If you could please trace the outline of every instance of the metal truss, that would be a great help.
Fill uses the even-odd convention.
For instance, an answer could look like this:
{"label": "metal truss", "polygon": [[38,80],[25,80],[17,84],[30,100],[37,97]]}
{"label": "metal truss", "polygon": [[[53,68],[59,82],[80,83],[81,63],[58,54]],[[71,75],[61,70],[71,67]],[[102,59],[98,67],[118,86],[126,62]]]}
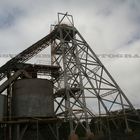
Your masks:
{"label": "metal truss", "polygon": [[[125,120],[126,129],[129,130],[129,127],[127,121],[127,110],[131,110],[135,112],[135,110],[133,106],[126,96],[112,77],[105,67],[101,62],[82,36],[76,28],[75,28],[72,15],[58,13],[58,24],[53,26],[51,33],[28,48],[9,61],[4,65],[0,69],[0,81],[7,76],[7,80],[0,87],[0,93],[7,89],[7,99],[11,99],[12,92],[11,88],[14,81],[22,75],[29,78],[37,78],[37,75],[40,74],[50,76],[54,84],[54,92],[55,114],[57,118],[61,119],[65,122],[69,122],[70,133],[76,132],[79,126],[80,125],[87,133],[91,131],[89,125],[92,118],[99,118],[98,126],[99,124],[100,128],[98,129],[102,129],[102,127],[109,127],[103,124],[100,118],[102,117],[106,117],[111,120],[117,129],[117,125],[114,120],[114,116],[117,116]],[[52,64],[51,66],[45,65],[35,65],[24,63],[30,59],[41,51],[47,47],[51,47],[51,60]],[[17,136],[17,140],[21,140],[21,138],[27,130],[27,126],[31,127],[28,123],[22,128],[22,122],[17,125],[16,131],[20,131]],[[0,124],[6,124],[9,128],[9,136],[11,133],[11,127],[7,125],[10,123],[12,124],[17,122],[13,122],[9,112],[9,118],[4,121],[0,122]],[[56,128],[53,132],[49,122],[47,125],[48,126],[47,130],[50,130],[49,134],[56,132]],[[59,135],[53,134],[55,139],[59,139]],[[36,128],[37,134],[37,138],[39,133],[37,124]],[[38,118],[37,122],[40,123],[40,118]],[[30,117],[29,122],[33,121]],[[45,117],[43,120],[46,122]],[[23,130],[18,130],[21,128]]]}
{"label": "metal truss", "polygon": [[[117,110],[116,115],[119,115],[119,111],[123,111],[122,116],[126,123],[126,129],[130,130],[127,121],[125,109],[135,110],[133,106],[126,96],[112,77],[105,67],[101,62],[82,36],[74,26],[73,19],[71,15],[59,13],[58,17],[62,15],[62,19],[59,18],[58,25],[54,26],[55,30],[57,27],[57,34],[55,34],[55,39],[51,42],[52,54],[52,65],[58,65],[61,69],[60,77],[55,81],[55,96],[56,108],[55,113],[60,117],[65,118],[66,122],[69,119],[71,132],[76,130],[79,124],[80,123],[86,131],[90,131],[89,125],[90,118],[95,117],[109,116],[111,118],[114,114],[113,112]],[[81,123],[83,121],[87,122],[85,126]],[[113,124],[118,125],[114,122],[112,118]],[[66,19],[69,22],[65,22]],[[76,122],[76,125],[73,124]]]}
{"label": "metal truss", "polygon": [[[3,129],[5,129],[5,136],[4,134],[1,138],[4,140],[6,139],[11,140],[35,140],[33,139],[42,140],[50,139],[53,140],[59,140],[58,131],[58,127],[56,122],[55,121],[55,120],[50,121],[48,118],[47,121],[41,120],[37,118],[34,118],[34,120],[30,120],[10,121],[12,122],[8,121],[6,125],[7,126],[3,125]],[[11,128],[10,129],[11,132],[9,133],[7,128]]]}
{"label": "metal truss", "polygon": [[25,62],[32,58],[32,57],[36,55],[44,49],[50,45],[51,40],[54,36],[56,34],[56,30],[53,30],[52,32],[37,42],[29,47],[29,48],[26,49],[10,60],[5,64],[1,67],[0,68],[0,80],[1,80],[6,77],[10,70],[11,71],[16,67],[17,67],[18,64],[21,63]]}

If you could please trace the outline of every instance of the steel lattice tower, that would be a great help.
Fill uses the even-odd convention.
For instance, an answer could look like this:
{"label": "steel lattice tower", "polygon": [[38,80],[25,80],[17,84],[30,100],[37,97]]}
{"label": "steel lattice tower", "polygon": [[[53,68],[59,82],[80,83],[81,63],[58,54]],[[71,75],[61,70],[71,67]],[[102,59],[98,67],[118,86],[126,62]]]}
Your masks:
{"label": "steel lattice tower", "polygon": [[[103,128],[106,129],[107,133],[110,134],[110,126],[109,122],[111,121],[114,126],[118,129],[119,125],[116,120],[116,118],[125,122],[125,130],[130,131],[127,117],[128,113],[137,113],[131,103],[115,81],[102,63],[85,40],[79,32],[75,27],[72,15],[60,13],[58,13],[58,22],[56,25],[52,25],[51,32],[46,36],[13,58],[1,67],[0,68],[0,80],[7,78],[6,81],[1,84],[0,89],[0,93],[7,89],[6,100],[7,100],[6,107],[6,117],[0,121],[0,124],[5,126],[4,128],[5,140],[10,140],[16,137],[16,140],[21,140],[26,136],[26,132],[31,132],[27,129],[32,126],[35,131],[35,135],[33,134],[34,137],[44,139],[40,136],[43,129],[41,129],[45,127],[49,134],[45,136],[45,140],[50,139],[50,135],[52,140],[59,140],[59,130],[64,123],[68,123],[68,135],[70,134],[77,133],[79,125],[86,133],[91,133],[91,129],[90,122],[94,119],[96,120],[97,130],[99,132],[103,130]],[[39,79],[37,76],[41,74],[49,81],[53,82],[53,97],[55,110],[54,111],[55,116],[51,118],[39,116],[38,117],[18,118],[15,119],[12,115],[12,111],[11,107],[13,95],[12,87],[16,80],[21,79],[35,79],[33,78]],[[24,63],[47,47],[51,47],[51,65],[43,65]],[[32,124],[28,123],[32,121]],[[15,131],[17,133],[15,136]],[[42,122],[44,123],[42,126]]]}
{"label": "steel lattice tower", "polygon": [[[134,110],[134,107],[120,88],[113,78],[99,59],[85,40],[79,32],[74,26],[73,17],[67,14],[58,14],[58,24],[53,29],[57,29],[57,33],[51,43],[52,53],[52,65],[57,65],[61,67],[60,77],[55,81],[55,101],[58,106],[57,106],[55,111],[58,116],[68,119],[70,123],[70,127],[71,131],[76,130],[77,126],[82,120],[86,122],[86,126],[82,126],[87,130],[85,131],[90,131],[89,124],[90,118],[95,117],[109,116],[113,116],[112,112],[116,110],[124,112],[122,118],[124,118],[126,125],[126,129],[129,130],[129,127],[127,121],[126,114],[125,110],[127,109]],[[67,20],[69,24],[65,24],[65,20]],[[76,125],[74,127],[74,121],[76,121]],[[103,122],[99,121],[99,126]],[[117,126],[118,125],[113,122]]]}

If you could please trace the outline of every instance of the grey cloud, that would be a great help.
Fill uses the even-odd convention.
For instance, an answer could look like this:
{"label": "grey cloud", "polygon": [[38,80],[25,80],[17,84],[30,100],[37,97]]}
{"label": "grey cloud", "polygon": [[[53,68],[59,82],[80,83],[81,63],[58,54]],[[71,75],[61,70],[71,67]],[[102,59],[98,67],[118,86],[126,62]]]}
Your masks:
{"label": "grey cloud", "polygon": [[[74,16],[75,25],[85,39],[96,53],[135,53],[140,53],[140,15],[140,0],[77,0],[79,1],[71,0],[59,0],[61,1],[54,0],[50,1],[46,0],[14,0],[14,2],[10,0],[6,0],[0,2],[0,41],[0,53],[18,53],[43,37],[50,32],[50,24],[53,24],[57,22],[57,12],[68,12]],[[117,59],[107,58],[109,59],[100,58],[108,69],[127,95],[128,95],[134,103],[138,99],[134,99],[133,94],[139,96],[138,93],[140,91],[140,87],[138,85],[140,82],[140,76],[139,71],[140,67],[140,63],[139,59],[115,58]]]}
{"label": "grey cloud", "polygon": [[12,9],[4,10],[0,13],[0,28],[8,28],[8,27],[13,25],[16,24],[17,19],[21,16],[23,15],[23,13],[20,9],[16,8],[10,8]]}

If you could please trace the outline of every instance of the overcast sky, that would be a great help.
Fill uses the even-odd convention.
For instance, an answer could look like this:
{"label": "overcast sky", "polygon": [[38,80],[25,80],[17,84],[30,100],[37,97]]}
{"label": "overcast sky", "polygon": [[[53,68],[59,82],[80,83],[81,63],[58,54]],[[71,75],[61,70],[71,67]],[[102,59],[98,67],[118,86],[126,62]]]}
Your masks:
{"label": "overcast sky", "polygon": [[[0,3],[0,65],[4,64],[9,58],[3,56],[6,54],[16,54],[28,47],[46,35],[50,32],[50,25],[57,22],[57,13],[60,12],[72,14],[74,18],[75,26],[102,61],[114,78],[131,101],[136,107],[140,107],[140,101],[139,103],[140,95],[140,0],[49,0],[51,1],[45,0],[1,0]],[[112,58],[112,55],[117,55],[120,54],[120,57],[116,57]]]}

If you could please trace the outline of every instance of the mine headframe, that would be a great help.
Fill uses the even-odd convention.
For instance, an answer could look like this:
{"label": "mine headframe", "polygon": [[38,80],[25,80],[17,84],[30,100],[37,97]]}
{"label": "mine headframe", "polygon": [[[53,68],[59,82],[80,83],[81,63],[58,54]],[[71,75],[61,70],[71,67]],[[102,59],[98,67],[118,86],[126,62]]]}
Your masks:
{"label": "mine headframe", "polygon": [[[55,117],[63,120],[63,122],[69,122],[69,133],[78,132],[78,128],[80,127],[87,133],[91,133],[90,121],[91,123],[92,118],[97,118],[96,123],[99,131],[108,128],[108,134],[110,130],[109,126],[107,122],[111,121],[116,128],[118,128],[118,124],[115,120],[116,116],[123,120],[124,120],[127,132],[129,129],[127,118],[127,114],[126,110],[130,110],[135,113],[135,110],[133,106],[121,89],[110,74],[94,52],[76,28],[75,28],[72,15],[58,13],[58,25],[52,25],[51,32],[46,36],[13,58],[0,68],[0,79],[7,77],[7,81],[4,82],[0,87],[0,92],[3,92],[6,88],[8,91],[7,97],[10,98],[11,93],[10,88],[15,81],[19,78],[22,79],[27,78],[29,79],[38,78],[38,73],[45,74],[45,73],[51,77],[50,81],[54,82],[53,83],[53,90],[54,112]],[[47,47],[51,47],[51,65],[34,65],[26,63],[25,62],[30,59],[41,51]],[[106,117],[106,121],[104,123],[101,118],[102,118]]]}

